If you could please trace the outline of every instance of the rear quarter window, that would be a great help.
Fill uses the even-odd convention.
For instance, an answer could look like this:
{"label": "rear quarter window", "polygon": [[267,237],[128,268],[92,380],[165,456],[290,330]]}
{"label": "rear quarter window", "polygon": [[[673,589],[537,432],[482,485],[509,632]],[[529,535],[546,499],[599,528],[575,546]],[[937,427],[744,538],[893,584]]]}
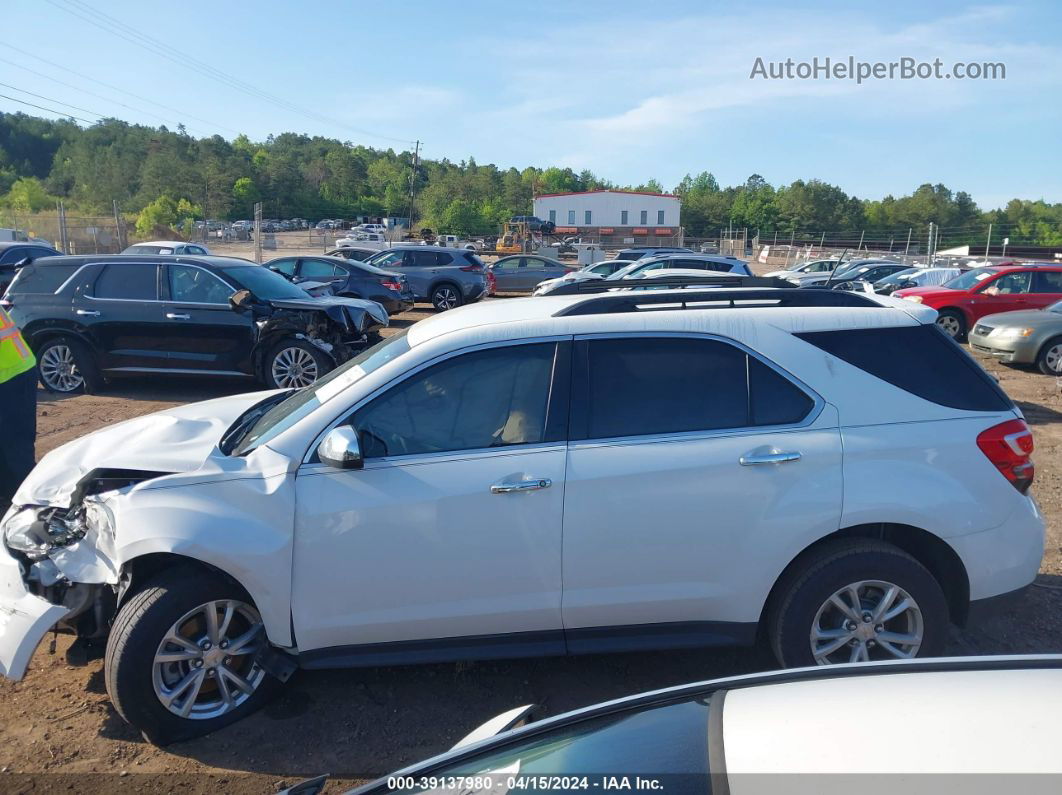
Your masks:
{"label": "rear quarter window", "polygon": [[17,274],[8,291],[11,295],[20,294],[50,294],[55,293],[77,270],[80,264],[65,264],[41,265],[31,264],[21,269]]}
{"label": "rear quarter window", "polygon": [[952,408],[973,411],[1001,411],[1013,409],[1013,403],[980,366],[954,342],[931,323],[912,327],[882,328],[802,333],[795,336],[892,385],[931,402]]}

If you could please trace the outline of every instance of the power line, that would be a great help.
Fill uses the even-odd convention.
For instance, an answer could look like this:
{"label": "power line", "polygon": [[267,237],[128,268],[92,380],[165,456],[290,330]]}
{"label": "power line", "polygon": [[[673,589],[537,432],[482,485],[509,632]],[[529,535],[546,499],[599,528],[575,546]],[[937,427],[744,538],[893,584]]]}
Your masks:
{"label": "power line", "polygon": [[84,108],[67,103],[42,95],[31,92],[6,83],[0,82],[1,86],[26,94],[30,96],[64,106],[102,118],[106,118],[106,114],[101,114]]}
{"label": "power line", "polygon": [[8,43],[0,43],[4,49],[8,49],[34,59],[55,68],[74,75],[80,78],[97,84],[147,103],[181,115],[191,119],[216,128],[239,134],[241,131],[194,116],[183,111],[131,92],[46,59]]}
{"label": "power line", "polygon": [[26,106],[32,107],[67,118],[71,118],[91,124],[96,124],[93,121],[79,117],[49,108],[24,101],[4,94],[0,94],[0,98],[7,99]]}
{"label": "power line", "polygon": [[290,111],[324,123],[345,127],[362,135],[402,143],[411,143],[411,140],[385,135],[354,127],[301,107],[262,90],[253,85],[224,72],[134,28],[111,16],[95,9],[80,0],[66,0],[66,6],[56,0],[47,0],[51,5],[145,50],[192,71]]}

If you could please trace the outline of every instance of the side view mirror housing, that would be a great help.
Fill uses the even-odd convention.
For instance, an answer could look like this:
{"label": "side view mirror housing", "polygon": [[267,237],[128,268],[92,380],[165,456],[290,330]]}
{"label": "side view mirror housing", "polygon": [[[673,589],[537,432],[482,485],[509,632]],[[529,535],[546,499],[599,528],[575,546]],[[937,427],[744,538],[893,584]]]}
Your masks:
{"label": "side view mirror housing", "polygon": [[359,469],[363,467],[363,459],[357,432],[353,427],[347,425],[337,427],[328,432],[318,447],[318,455],[323,464],[339,469]]}
{"label": "side view mirror housing", "polygon": [[229,302],[233,309],[238,310],[244,310],[250,307],[253,302],[253,297],[249,290],[244,289],[234,292],[229,298]]}
{"label": "side view mirror housing", "polygon": [[31,258],[28,256],[26,256],[15,262],[13,267],[16,269],[19,269],[31,263]]}

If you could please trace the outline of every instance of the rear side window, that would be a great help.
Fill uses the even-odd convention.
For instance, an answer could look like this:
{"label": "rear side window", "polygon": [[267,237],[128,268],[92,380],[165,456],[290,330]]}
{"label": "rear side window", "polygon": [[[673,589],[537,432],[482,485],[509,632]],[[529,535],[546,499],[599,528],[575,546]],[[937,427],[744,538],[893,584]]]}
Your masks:
{"label": "rear side window", "polygon": [[29,265],[21,269],[16,275],[8,290],[11,295],[22,294],[48,294],[55,293],[76,271],[79,265],[75,264],[64,264],[60,265]]}
{"label": "rear side window", "polygon": [[157,300],[157,265],[131,265],[107,264],[96,281],[92,293],[94,297],[106,299]]}
{"label": "rear side window", "polygon": [[1033,284],[1033,292],[1038,293],[1062,293],[1062,272],[1056,271],[1042,271],[1035,274]]}
{"label": "rear side window", "polygon": [[411,265],[414,267],[434,267],[442,263],[439,260],[441,256],[431,251],[415,251],[410,254]]}
{"label": "rear side window", "polygon": [[620,338],[587,341],[576,355],[584,361],[576,380],[572,438],[609,438],[799,423],[814,407],[813,399],[771,368],[735,346],[721,341],[685,338]]}
{"label": "rear side window", "polygon": [[999,411],[1013,408],[1012,402],[980,366],[954,342],[931,323],[911,327],[866,329],[803,333],[795,336],[894,386],[929,401],[952,408],[975,411]]}

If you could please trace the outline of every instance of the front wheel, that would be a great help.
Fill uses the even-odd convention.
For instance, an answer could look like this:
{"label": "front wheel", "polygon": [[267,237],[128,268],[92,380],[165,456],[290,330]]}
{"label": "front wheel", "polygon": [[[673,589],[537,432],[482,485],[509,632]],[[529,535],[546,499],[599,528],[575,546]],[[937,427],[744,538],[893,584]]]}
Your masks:
{"label": "front wheel", "polygon": [[941,310],[938,314],[936,321],[937,327],[950,337],[960,342],[964,340],[966,335],[966,322],[962,314],[954,310]]}
{"label": "front wheel", "polygon": [[893,545],[873,540],[852,540],[830,545],[805,560],[803,565],[787,574],[774,597],[768,615],[767,633],[777,660],[785,667],[793,667],[936,656],[942,652],[948,631],[949,615],[943,592],[933,575],[914,558]]}
{"label": "front wheel", "polygon": [[261,616],[242,589],[220,576],[182,568],[162,575],[132,597],[118,612],[108,640],[105,665],[106,689],[118,713],[153,743],[161,745],[206,734],[239,720],[259,708],[280,684],[259,665],[256,655],[267,642]]}
{"label": "front wheel", "polygon": [[102,384],[102,378],[88,348],[76,340],[66,337],[58,337],[44,343],[37,353],[39,380],[48,391],[63,394],[70,394],[83,389],[88,393],[97,391]]}
{"label": "front wheel", "polygon": [[460,291],[455,286],[448,284],[442,284],[433,289],[430,299],[432,304],[437,311],[446,311],[462,305],[463,301]]}
{"label": "front wheel", "polygon": [[1044,374],[1058,376],[1062,377],[1062,336],[1048,341],[1043,346],[1038,353],[1037,360],[1037,364],[1039,368]]}
{"label": "front wheel", "polygon": [[332,363],[324,353],[314,345],[298,339],[285,339],[273,347],[266,358],[263,369],[264,381],[270,388],[277,389],[303,388],[312,384],[333,368]]}

